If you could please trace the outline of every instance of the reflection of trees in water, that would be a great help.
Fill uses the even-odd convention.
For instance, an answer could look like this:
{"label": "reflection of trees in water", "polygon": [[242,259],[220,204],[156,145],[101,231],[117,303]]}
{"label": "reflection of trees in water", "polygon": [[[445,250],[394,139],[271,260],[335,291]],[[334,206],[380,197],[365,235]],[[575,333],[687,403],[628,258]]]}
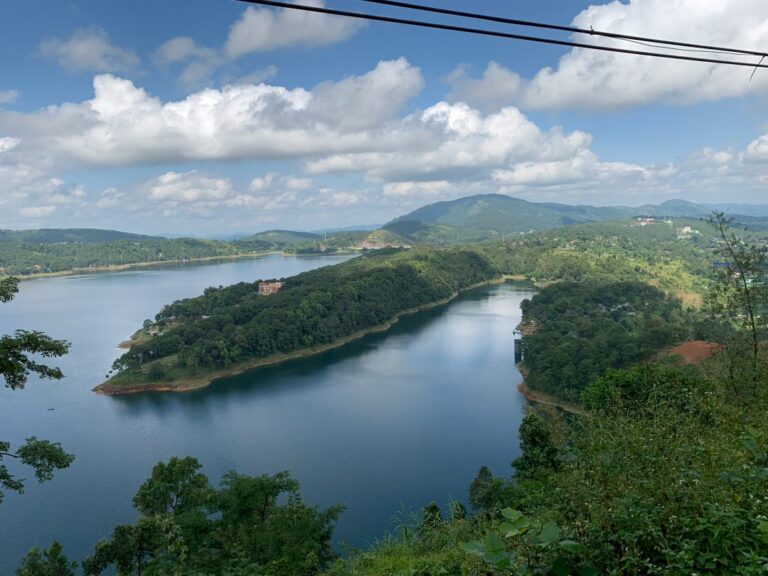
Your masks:
{"label": "reflection of trees in water", "polygon": [[[204,389],[182,393],[147,393],[112,397],[113,401],[120,403],[122,409],[133,415],[138,415],[148,411],[161,417],[169,415],[181,406],[202,416],[214,413],[218,406],[235,399],[241,400],[288,389],[293,390],[320,385],[323,379],[311,377],[328,368],[339,369],[339,365],[347,361],[360,359],[379,350],[382,343],[405,337],[412,339],[417,338],[452,311],[463,304],[487,301],[494,296],[510,297],[518,294],[520,300],[531,295],[533,288],[524,282],[494,286],[487,286],[464,292],[449,303],[404,316],[389,329],[383,332],[372,333],[352,342],[315,355],[290,360],[273,365],[260,367],[239,375],[219,380]],[[510,325],[510,336],[515,326]]]}

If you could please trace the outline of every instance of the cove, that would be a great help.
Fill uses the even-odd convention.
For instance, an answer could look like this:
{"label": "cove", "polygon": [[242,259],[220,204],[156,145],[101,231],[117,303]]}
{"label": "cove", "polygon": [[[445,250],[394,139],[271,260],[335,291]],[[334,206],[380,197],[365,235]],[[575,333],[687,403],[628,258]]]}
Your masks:
{"label": "cove", "polygon": [[54,538],[62,542],[69,557],[81,559],[117,524],[135,519],[131,498],[155,463],[175,455],[197,457],[214,484],[229,468],[248,475],[288,470],[300,481],[305,501],[321,507],[343,502],[347,507],[336,528],[336,541],[362,547],[396,527],[398,510],[416,510],[433,499],[444,505],[452,498],[466,501],[468,485],[481,465],[489,465],[495,474],[508,475],[510,462],[518,455],[517,431],[526,401],[515,391],[522,378],[514,367],[513,331],[520,318],[519,302],[533,294],[531,286],[509,284],[480,288],[460,295],[450,304],[402,318],[393,328],[319,355],[249,372],[196,392],[106,397],[90,392],[120,352],[115,346],[168,301],[200,293],[207,286],[289,275],[321,265],[337,263],[346,257],[302,258],[276,255],[254,260],[28,281],[15,302],[0,306],[0,334],[17,328],[38,329],[73,342],[72,351],[60,364],[68,378],[60,382],[31,382],[24,392],[1,391],[0,437],[16,442],[32,434],[60,442],[78,458],[71,468],[42,486],[30,481],[25,495],[9,494],[0,507],[0,574],[10,574],[30,546],[47,547]]}

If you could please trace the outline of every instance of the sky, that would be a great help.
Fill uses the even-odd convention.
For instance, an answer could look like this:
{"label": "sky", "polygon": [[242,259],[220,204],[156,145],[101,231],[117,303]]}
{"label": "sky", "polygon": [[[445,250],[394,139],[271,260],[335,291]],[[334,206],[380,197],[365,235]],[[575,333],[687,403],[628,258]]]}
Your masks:
{"label": "sky", "polygon": [[[533,201],[602,205],[639,205],[678,197],[696,202],[768,203],[768,70],[735,67],[657,59],[428,30],[250,5],[233,0],[136,0],[121,3],[92,0],[44,0],[40,2],[3,2],[0,6],[0,228],[97,227],[156,234],[212,235],[251,232],[274,228],[312,230],[382,223],[425,204],[480,193],[501,193]],[[758,50],[768,49],[768,2],[760,0],[638,0],[602,3],[554,0],[422,0],[425,4],[623,33]],[[421,16],[354,0],[295,0],[304,4],[411,17]],[[644,48],[591,36],[573,40],[632,48]],[[543,32],[478,23],[482,26],[526,34]]]}

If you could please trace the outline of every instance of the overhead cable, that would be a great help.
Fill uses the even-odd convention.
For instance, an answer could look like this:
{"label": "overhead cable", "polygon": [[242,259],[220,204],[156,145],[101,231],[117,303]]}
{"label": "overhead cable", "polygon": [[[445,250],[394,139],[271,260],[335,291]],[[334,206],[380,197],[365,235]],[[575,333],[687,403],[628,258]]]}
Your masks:
{"label": "overhead cable", "polygon": [[435,7],[395,0],[360,0],[364,2],[402,8],[419,11],[487,21],[524,27],[532,27],[607,38],[630,41],[641,43],[698,49],[702,51],[726,54],[737,54],[768,57],[768,53],[752,50],[693,43],[602,31],[598,30],[552,24],[528,20],[515,19],[504,17]]}
{"label": "overhead cable", "polygon": [[[731,60],[727,60],[658,52],[653,52],[598,45],[517,34],[493,30],[483,29],[381,15],[296,4],[275,0],[238,0],[245,3],[263,5],[294,10],[366,20],[398,24],[424,28],[465,33],[492,37],[579,48],[608,52],[696,62],[738,66],[753,68],[768,68],[768,64]],[[754,55],[762,55],[762,52]]]}

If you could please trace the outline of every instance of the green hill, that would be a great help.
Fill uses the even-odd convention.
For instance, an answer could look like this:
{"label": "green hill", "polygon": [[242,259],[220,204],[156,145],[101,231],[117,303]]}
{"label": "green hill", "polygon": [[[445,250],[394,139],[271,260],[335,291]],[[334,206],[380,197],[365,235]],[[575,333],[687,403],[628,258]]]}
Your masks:
{"label": "green hill", "polygon": [[425,206],[385,224],[385,228],[413,241],[444,243],[463,241],[479,241],[509,234],[516,234],[559,227],[566,225],[621,218],[628,214],[621,208],[599,208],[587,206],[571,206],[559,204],[539,204],[499,194],[486,194],[466,197]]}
{"label": "green hill", "polygon": [[129,233],[114,230],[92,229],[29,229],[27,230],[0,230],[0,243],[48,244],[53,243],[85,243],[108,242],[123,240],[157,240],[163,237]]}
{"label": "green hill", "polygon": [[321,240],[323,236],[313,233],[288,230],[281,230],[270,230],[261,232],[248,236],[239,239],[240,242],[262,242],[276,245],[287,246],[304,244]]}
{"label": "green hill", "polygon": [[[718,206],[697,204],[683,200],[670,200],[658,205],[648,204],[636,207],[618,206],[600,207],[585,205],[570,205],[554,203],[536,203],[499,194],[483,194],[430,204],[391,221],[383,227],[414,243],[430,243],[441,244],[482,241],[502,236],[522,234],[577,224],[625,219],[642,216],[653,216],[657,218],[706,218]],[[766,224],[753,217],[763,212],[764,206],[728,205],[728,212],[734,215],[737,222],[753,223],[757,226]],[[751,216],[739,216],[738,211],[749,214]]]}

